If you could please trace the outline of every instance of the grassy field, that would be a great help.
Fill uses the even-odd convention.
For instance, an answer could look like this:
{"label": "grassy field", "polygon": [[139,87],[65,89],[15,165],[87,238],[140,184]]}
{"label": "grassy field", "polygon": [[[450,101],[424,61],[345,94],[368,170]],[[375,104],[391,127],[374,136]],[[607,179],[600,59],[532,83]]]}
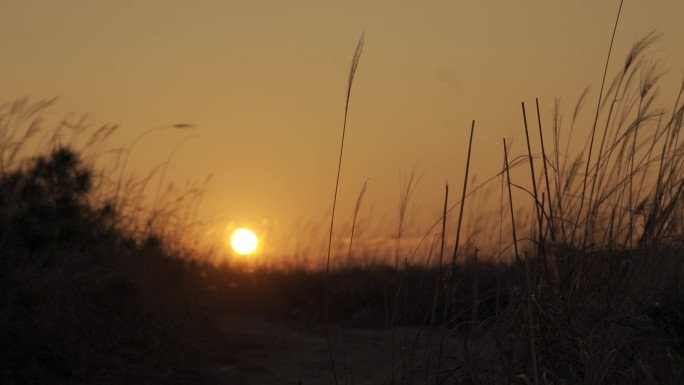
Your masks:
{"label": "grassy field", "polygon": [[[85,135],[78,125],[61,124],[35,154],[25,148],[42,129],[42,115],[54,101],[34,102],[22,100],[0,106],[0,339],[3,347],[0,366],[2,383],[221,383],[207,368],[240,354],[241,346],[229,339],[221,318],[239,315],[324,328],[333,375],[326,379],[297,378],[304,383],[360,383],[348,377],[346,338],[355,330],[372,330],[393,340],[386,354],[389,374],[378,381],[395,384],[679,384],[684,382],[684,238],[682,194],[684,190],[684,153],[679,138],[684,108],[679,91],[671,110],[655,105],[660,70],[647,59],[646,52],[658,36],[650,34],[636,43],[612,81],[604,81],[585,148],[572,158],[563,145],[584,105],[584,95],[577,103],[570,127],[563,126],[558,108],[551,125],[544,124],[539,110],[522,108],[528,153],[514,158],[504,141],[501,153],[503,169],[493,180],[500,181],[502,208],[499,218],[509,240],[493,255],[481,255],[474,244],[464,248],[460,225],[455,236],[440,232],[438,252],[428,265],[388,255],[385,264],[354,264],[315,270],[300,265],[282,269],[257,268],[249,271],[209,263],[185,243],[193,223],[189,209],[146,179],[137,180],[127,177],[125,150],[108,170],[96,162],[102,144],[117,127],[108,125],[90,133],[78,148],[67,144],[69,135]],[[524,180],[511,180],[511,171],[529,167]],[[361,50],[355,54],[349,81],[349,96]],[[192,188],[175,196],[199,197],[199,189]],[[459,208],[467,206],[469,189],[464,186]],[[153,204],[142,199],[144,189],[152,189]],[[525,214],[533,223],[519,223]],[[444,224],[449,203],[445,198]]]}

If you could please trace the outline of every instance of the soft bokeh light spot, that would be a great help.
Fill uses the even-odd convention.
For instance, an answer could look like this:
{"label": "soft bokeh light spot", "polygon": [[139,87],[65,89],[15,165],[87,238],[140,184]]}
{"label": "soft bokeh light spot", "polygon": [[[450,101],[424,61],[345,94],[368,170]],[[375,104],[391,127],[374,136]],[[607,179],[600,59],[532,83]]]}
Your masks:
{"label": "soft bokeh light spot", "polygon": [[230,242],[233,250],[237,253],[241,255],[247,255],[251,254],[255,252],[258,246],[258,239],[255,233],[249,229],[243,228],[239,228],[232,233]]}

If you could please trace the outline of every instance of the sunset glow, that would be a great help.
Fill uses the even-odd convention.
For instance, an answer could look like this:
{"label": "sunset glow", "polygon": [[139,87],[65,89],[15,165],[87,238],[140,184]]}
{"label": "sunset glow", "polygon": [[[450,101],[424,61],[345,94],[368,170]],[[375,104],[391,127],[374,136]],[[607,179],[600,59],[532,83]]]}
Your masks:
{"label": "sunset glow", "polygon": [[[556,104],[558,100],[560,159],[572,159],[583,150],[593,124],[604,71],[608,63],[606,91],[634,43],[654,29],[660,37],[643,52],[644,63],[662,63],[656,103],[674,106],[683,69],[684,1],[624,2],[608,62],[607,58],[620,1],[511,2],[425,1],[318,2],[309,0],[246,2],[217,1],[197,5],[182,1],[94,2],[75,0],[71,2],[9,2],[0,13],[1,76],[0,105],[27,96],[34,101],[59,96],[40,135],[22,145],[28,154],[67,115],[70,125],[118,125],[118,129],[102,144],[98,167],[114,167],[118,149],[128,149],[123,175],[153,175],[150,207],[160,202],[168,185],[182,186],[212,175],[195,210],[197,223],[209,224],[201,241],[232,254],[226,223],[256,224],[266,217],[270,223],[268,232],[259,227],[256,235],[269,234],[268,247],[284,258],[300,253],[303,245],[318,257],[318,245],[326,242],[332,189],[344,109],[348,106],[349,118],[335,224],[352,224],[359,187],[370,181],[359,212],[359,225],[380,242],[392,242],[401,180],[415,168],[416,184],[407,207],[411,222],[402,235],[421,239],[442,216],[443,184],[449,180],[452,204],[461,190],[471,121],[476,120],[470,175],[479,181],[468,186],[468,192],[501,172],[501,139],[508,138],[512,157],[527,153],[520,104],[525,101],[537,133],[536,98],[549,152]],[[498,217],[499,202],[493,181],[480,188],[478,211],[465,204],[463,228],[487,222],[472,215]],[[351,58],[361,33],[366,37],[349,105],[344,100]],[[498,246],[485,230],[473,234],[472,244]],[[359,238],[356,246],[363,247],[368,238]],[[515,201],[527,205],[529,196]]]}

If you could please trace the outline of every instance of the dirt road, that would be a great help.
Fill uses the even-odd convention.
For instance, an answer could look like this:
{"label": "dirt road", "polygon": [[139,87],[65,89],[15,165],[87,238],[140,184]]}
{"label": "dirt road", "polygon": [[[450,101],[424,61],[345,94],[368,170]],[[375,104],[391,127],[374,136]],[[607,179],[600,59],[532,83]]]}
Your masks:
{"label": "dirt road", "polygon": [[[226,384],[245,385],[278,385],[282,384],[301,385],[335,384],[330,355],[323,327],[270,320],[265,318],[245,316],[222,317],[217,323],[231,351],[232,359],[216,368],[217,374]],[[426,340],[426,331],[391,329],[345,329],[337,327],[329,329],[338,384],[378,384],[401,383],[400,377],[416,370],[406,363],[418,362],[425,358],[418,352],[425,352]]]}

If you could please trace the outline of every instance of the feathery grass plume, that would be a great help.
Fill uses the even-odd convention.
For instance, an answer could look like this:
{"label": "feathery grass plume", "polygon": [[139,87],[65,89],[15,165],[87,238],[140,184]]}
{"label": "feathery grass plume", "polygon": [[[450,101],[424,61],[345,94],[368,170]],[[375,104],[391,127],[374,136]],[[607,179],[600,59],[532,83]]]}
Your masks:
{"label": "feathery grass plume", "polygon": [[334,226],[334,222],[337,199],[342,163],[348,111],[354,77],[359,63],[364,43],[365,35],[362,33],[355,50],[349,74],[345,104],[344,116],[337,171],[331,216],[330,227],[326,260],[326,283],[324,292],[325,296],[324,303],[324,325],[326,340],[330,357],[335,384],[338,384],[337,374],[335,368],[335,362],[332,350],[328,328],[329,302],[327,281],[327,277],[329,277],[331,252]]}
{"label": "feathery grass plume", "polygon": [[[588,207],[592,208],[587,212],[588,217],[587,226],[585,229],[587,235],[592,232],[603,200],[598,196],[611,155],[617,143],[623,142],[617,140],[620,130],[623,124],[615,124],[615,119],[619,119],[619,115],[615,116],[613,112],[619,100],[627,99],[623,105],[630,106],[629,99],[625,96],[631,85],[635,74],[643,63],[642,56],[646,48],[658,39],[659,35],[652,32],[636,42],[627,57],[623,70],[619,73],[614,82],[616,88],[612,88],[606,93],[603,106],[607,105],[605,100],[612,94],[612,98],[607,113],[605,126],[603,130],[595,164],[592,167],[593,174],[591,177],[592,182],[588,200]],[[605,149],[607,137],[611,134],[611,130],[614,132],[612,144],[608,149]],[[626,116],[627,112],[621,115]]]}
{"label": "feathery grass plume", "polygon": [[[560,173],[566,175],[565,188],[552,200],[555,204],[560,218],[569,219],[567,213],[574,212],[573,216],[577,219],[577,210],[584,209],[581,215],[586,219],[581,222],[565,221],[576,228],[588,226],[596,229],[579,241],[583,246],[594,245],[597,249],[612,244],[621,247],[634,242],[640,236],[634,232],[642,232],[642,228],[634,225],[639,218],[636,214],[644,196],[649,195],[652,202],[654,196],[646,193],[648,186],[656,186],[654,192],[662,190],[658,185],[666,181],[671,184],[674,179],[671,165],[677,165],[671,160],[679,157],[671,150],[673,134],[678,131],[675,122],[666,121],[663,125],[664,110],[653,106],[658,88],[653,84],[662,76],[655,61],[635,60],[630,68],[631,73],[639,73],[614,89],[619,91],[619,99],[615,100],[615,90],[607,95],[614,106],[607,110],[611,115],[608,120],[602,149],[590,169],[590,173],[583,178],[580,188],[576,190],[573,181],[578,174],[571,168],[561,172],[562,167],[554,166]],[[573,191],[581,191],[585,183],[594,188],[586,190],[591,203],[578,201]],[[647,172],[654,167],[658,167],[658,173]],[[645,48],[638,44],[642,56]],[[621,73],[616,78],[629,78]],[[638,41],[653,41],[645,38]],[[657,206],[648,204],[645,208]]]}
{"label": "feathery grass plume", "polygon": [[[658,175],[652,198],[646,198],[651,201],[650,210],[645,219],[644,229],[638,244],[643,247],[660,238],[663,229],[667,228],[671,219],[671,208],[675,207],[680,194],[678,185],[682,183],[681,174],[684,170],[684,154],[678,143],[679,133],[683,124],[682,117],[684,113],[684,105],[677,107],[684,90],[684,82],[683,80],[675,104],[675,108],[670,119],[666,123],[662,131],[664,138],[658,161]],[[654,146],[656,141],[654,137]]]}
{"label": "feathery grass plume", "polygon": [[8,171],[13,169],[17,166],[15,162],[22,157],[24,149],[35,136],[40,132],[43,121],[42,113],[55,104],[58,98],[45,99],[31,104],[28,97],[11,102],[0,104],[0,175],[4,175]]}
{"label": "feathery grass plume", "polygon": [[[629,74],[620,72],[613,82],[614,86],[606,94],[603,100],[610,100],[606,125],[596,161],[589,166],[590,172],[585,173],[579,191],[586,191],[585,187],[591,186],[588,200],[578,199],[571,187],[577,174],[575,167],[561,164],[560,159],[556,156],[557,177],[563,174],[566,182],[561,194],[565,196],[565,207],[561,209],[561,195],[557,194],[554,201],[560,213],[575,212],[575,228],[588,225],[592,228],[605,219],[605,223],[609,230],[605,233],[604,241],[598,242],[599,248],[602,243],[610,241],[621,229],[626,218],[625,211],[630,211],[621,208],[626,200],[633,202],[640,201],[634,197],[629,199],[628,194],[640,194],[644,185],[645,169],[650,167],[654,145],[660,141],[666,130],[658,128],[652,135],[645,123],[653,123],[662,118],[662,110],[652,108],[657,93],[654,84],[661,75],[657,68],[657,63],[649,63],[641,58],[647,46],[653,42],[657,36],[652,33],[635,43],[638,48],[630,50],[631,64],[627,67]],[[619,208],[615,208],[616,216],[609,215],[606,220],[602,206],[607,200]],[[556,119],[554,131],[557,138],[559,131],[559,120]],[[635,179],[641,179],[639,188],[635,188]],[[587,218],[581,222],[577,221],[583,214]],[[559,214],[559,218],[565,218],[566,214]],[[651,144],[641,138],[651,139]],[[591,146],[591,138],[585,146]],[[639,151],[642,160],[637,160]],[[637,85],[636,77],[641,77]]]}
{"label": "feathery grass plume", "polygon": [[353,82],[363,48],[365,38],[365,34],[362,33],[357,45],[352,61],[348,79],[343,123],[337,171],[331,216],[331,222],[329,236],[328,248],[326,260],[326,273],[329,273],[333,233],[334,225],[334,221],[341,169],[344,149],[348,112]]}

